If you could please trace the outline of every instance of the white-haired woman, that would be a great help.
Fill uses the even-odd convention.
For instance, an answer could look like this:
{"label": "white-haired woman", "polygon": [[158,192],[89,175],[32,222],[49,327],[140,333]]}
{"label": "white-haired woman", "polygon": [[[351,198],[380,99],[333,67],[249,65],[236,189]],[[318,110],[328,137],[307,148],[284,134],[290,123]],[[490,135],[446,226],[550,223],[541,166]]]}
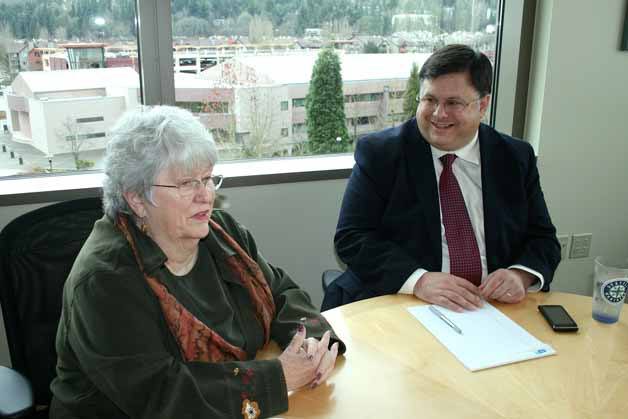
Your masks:
{"label": "white-haired woman", "polygon": [[[57,335],[57,376],[51,386],[53,396],[51,418],[153,418],[268,417],[288,409],[288,392],[305,386],[313,387],[325,381],[334,367],[336,356],[345,349],[305,293],[280,269],[269,264],[261,255],[251,234],[225,212],[212,209],[216,190],[223,179],[213,173],[217,157],[215,145],[206,129],[187,111],[165,106],[133,111],[123,116],[112,130],[106,152],[103,197],[105,216],[98,221],[81,251],[65,284],[62,314]],[[255,360],[255,354],[272,338],[285,350],[276,360]]]}

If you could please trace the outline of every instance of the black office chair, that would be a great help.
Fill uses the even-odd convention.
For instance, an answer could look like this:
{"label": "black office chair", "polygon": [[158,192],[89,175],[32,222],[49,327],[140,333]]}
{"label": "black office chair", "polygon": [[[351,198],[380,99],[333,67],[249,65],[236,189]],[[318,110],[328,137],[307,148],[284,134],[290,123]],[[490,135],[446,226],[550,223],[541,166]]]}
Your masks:
{"label": "black office chair", "polygon": [[50,384],[55,375],[56,356],[55,345],[56,332],[61,310],[63,285],[78,253],[91,231],[95,221],[103,216],[101,198],[86,198],[54,204],[32,211],[13,220],[0,232],[0,299],[13,371],[7,368],[0,368],[0,418],[48,418],[48,408],[51,398]]}
{"label": "black office chair", "polygon": [[322,284],[324,293],[321,305],[321,311],[325,311],[330,310],[339,306],[347,304],[364,299],[375,297],[379,294],[371,288],[367,286],[349,269],[343,272],[335,269],[325,270],[322,275]]}
{"label": "black office chair", "polygon": [[344,289],[344,282],[346,282],[347,276],[347,271],[344,272],[336,269],[327,269],[322,274],[323,299],[321,305],[321,311],[329,310],[352,301]]}

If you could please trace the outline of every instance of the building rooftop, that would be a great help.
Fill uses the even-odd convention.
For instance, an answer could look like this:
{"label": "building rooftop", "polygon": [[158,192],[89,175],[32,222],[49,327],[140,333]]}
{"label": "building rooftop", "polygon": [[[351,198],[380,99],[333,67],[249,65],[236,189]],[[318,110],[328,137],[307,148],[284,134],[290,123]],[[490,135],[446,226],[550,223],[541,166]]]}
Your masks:
{"label": "building rooftop", "polygon": [[[110,87],[120,87],[139,88],[139,75],[132,67],[116,67],[114,68],[86,69],[53,71],[34,71],[20,72],[13,83],[14,87],[19,86],[23,87],[29,90],[32,95],[37,93],[70,91],[103,88]],[[16,92],[23,89],[14,89]]]}
{"label": "building rooftop", "polygon": [[[429,57],[430,53],[406,54],[344,54],[340,51],[339,56],[341,62],[342,76],[344,82],[371,80],[400,79],[408,79],[412,64],[415,61],[419,66]],[[277,84],[298,84],[309,83],[314,65],[317,58],[317,53],[309,53],[305,54],[281,55],[235,56],[235,60],[256,72],[257,79],[271,80]]]}
{"label": "building rooftop", "polygon": [[[36,71],[20,72],[13,84],[15,93],[24,94],[26,89],[32,96],[38,93],[71,91],[112,87],[139,88],[139,75],[132,67],[116,67],[110,68],[51,71]],[[371,80],[408,79],[412,63],[416,62],[419,66],[429,57],[430,53],[408,54],[340,54],[343,82]],[[235,56],[233,60],[255,73],[254,79],[274,84],[309,84],[313,67],[318,53],[303,53],[305,54]],[[191,74],[175,73],[175,88],[209,88],[224,85],[219,76],[220,70],[213,67],[199,76]]]}
{"label": "building rooftop", "polygon": [[104,48],[107,44],[103,43],[99,43],[80,42],[76,43],[69,43],[59,44],[58,46],[61,48],[72,48],[76,49],[93,48]]}
{"label": "building rooftop", "polygon": [[[48,92],[56,92],[114,87],[122,87],[139,88],[139,75],[132,67],[113,67],[113,68],[72,70],[20,72],[16,79],[21,78],[20,86],[25,86],[33,94]],[[205,78],[199,78],[196,74],[175,73],[175,88],[197,89],[219,87],[219,82]]]}

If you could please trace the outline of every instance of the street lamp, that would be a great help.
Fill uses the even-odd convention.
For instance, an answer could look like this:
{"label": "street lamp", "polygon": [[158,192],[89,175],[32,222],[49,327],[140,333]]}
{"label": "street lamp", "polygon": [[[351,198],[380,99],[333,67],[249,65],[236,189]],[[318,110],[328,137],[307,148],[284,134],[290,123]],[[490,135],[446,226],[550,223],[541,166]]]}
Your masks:
{"label": "street lamp", "polygon": [[95,17],[94,20],[94,24],[98,27],[99,31],[99,33],[101,41],[104,37],[104,32],[103,28],[106,23],[106,20],[102,17]]}

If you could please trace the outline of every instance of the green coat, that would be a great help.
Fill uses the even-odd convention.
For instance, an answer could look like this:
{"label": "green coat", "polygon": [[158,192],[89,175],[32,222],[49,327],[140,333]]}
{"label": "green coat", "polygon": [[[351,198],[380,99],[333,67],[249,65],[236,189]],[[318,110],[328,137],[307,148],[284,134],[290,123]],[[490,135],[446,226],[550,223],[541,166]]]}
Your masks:
{"label": "green coat", "polygon": [[[237,331],[237,336],[248,356],[246,361],[217,363],[187,362],[183,360],[177,343],[168,328],[160,306],[141,273],[125,239],[107,216],[98,221],[76,260],[64,288],[63,307],[56,342],[58,356],[57,376],[50,386],[54,395],[66,408],[79,416],[92,418],[166,418],[171,419],[194,418],[242,417],[243,399],[258,403],[262,418],[275,415],[288,410],[287,388],[279,360],[254,360],[256,353],[263,345],[263,331],[255,316],[247,291],[231,273],[224,260],[235,252],[212,231],[198,245],[206,248],[214,261],[211,265],[215,278],[209,278],[223,293],[208,292],[204,295],[196,295],[204,284],[197,284],[194,294],[178,295],[176,289],[169,289],[187,308],[186,301],[198,301],[197,307],[210,307],[213,295],[228,296],[216,306],[231,307],[232,321],[226,323],[238,325],[235,329],[221,330],[221,324],[211,324],[211,314],[203,320],[227,339]],[[276,316],[271,326],[271,337],[283,348],[288,345],[301,318],[305,317],[308,336],[320,338],[325,330],[332,329],[311,302],[309,296],[296,285],[284,271],[268,264],[260,254],[250,233],[225,212],[216,209],[212,216],[260,266],[271,288],[276,306]],[[166,256],[155,243],[132,226],[131,230],[147,272],[168,286],[168,279],[172,278],[164,264]]]}

